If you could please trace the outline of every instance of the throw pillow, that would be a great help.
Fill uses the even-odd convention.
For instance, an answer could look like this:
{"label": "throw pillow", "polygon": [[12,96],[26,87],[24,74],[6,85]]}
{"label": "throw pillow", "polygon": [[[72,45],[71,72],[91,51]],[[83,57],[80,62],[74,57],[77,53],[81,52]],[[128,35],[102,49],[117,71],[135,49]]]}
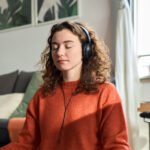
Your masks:
{"label": "throw pillow", "polygon": [[0,118],[6,119],[10,117],[13,112],[14,112],[21,102],[23,98],[24,94],[25,93],[12,93],[14,94],[10,94],[0,95]]}
{"label": "throw pillow", "polygon": [[15,86],[13,92],[18,93],[24,93],[25,92],[30,81],[32,77],[33,73],[34,72],[29,72],[21,71],[18,76]]}
{"label": "throw pillow", "polygon": [[40,72],[35,72],[32,77],[30,82],[29,83],[29,84],[26,91],[23,99],[22,102],[14,112],[11,116],[11,118],[14,117],[25,117],[27,108],[28,106],[29,101],[30,101],[37,90],[42,83],[42,77]]}
{"label": "throw pillow", "polygon": [[18,70],[15,71],[7,74],[1,75],[0,76],[0,95],[5,94],[12,93],[13,91],[14,86],[18,75]]}

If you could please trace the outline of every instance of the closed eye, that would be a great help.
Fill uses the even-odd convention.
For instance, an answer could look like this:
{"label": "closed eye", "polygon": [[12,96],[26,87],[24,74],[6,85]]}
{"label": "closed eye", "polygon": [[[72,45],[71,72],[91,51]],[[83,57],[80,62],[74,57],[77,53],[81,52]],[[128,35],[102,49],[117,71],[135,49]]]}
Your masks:
{"label": "closed eye", "polygon": [[[74,46],[74,42],[69,40],[65,41],[62,43],[66,49],[70,49]],[[60,48],[60,44],[56,43],[58,42],[53,42],[51,47],[52,49],[52,51],[56,51]]]}
{"label": "closed eye", "polygon": [[52,50],[54,51],[59,49],[59,45],[57,44],[52,44]]}
{"label": "closed eye", "polygon": [[67,46],[69,45],[65,46],[66,49],[69,49],[73,47],[74,46],[69,46],[71,45]]}
{"label": "closed eye", "polygon": [[67,42],[69,43],[65,43],[65,47],[66,49],[70,49],[74,46],[72,42]]}

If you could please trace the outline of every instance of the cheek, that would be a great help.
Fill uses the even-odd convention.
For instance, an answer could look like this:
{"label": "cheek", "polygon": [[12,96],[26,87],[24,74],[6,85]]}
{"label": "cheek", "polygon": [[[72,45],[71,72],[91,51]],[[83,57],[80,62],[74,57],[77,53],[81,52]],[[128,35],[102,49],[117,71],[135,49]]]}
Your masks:
{"label": "cheek", "polygon": [[80,59],[84,56],[82,56],[82,51],[81,47],[79,47],[75,49],[73,54],[72,55],[73,58],[76,59]]}
{"label": "cheek", "polygon": [[69,57],[72,62],[77,62],[82,60],[82,54],[80,53],[74,53],[69,56],[68,55],[68,59]]}

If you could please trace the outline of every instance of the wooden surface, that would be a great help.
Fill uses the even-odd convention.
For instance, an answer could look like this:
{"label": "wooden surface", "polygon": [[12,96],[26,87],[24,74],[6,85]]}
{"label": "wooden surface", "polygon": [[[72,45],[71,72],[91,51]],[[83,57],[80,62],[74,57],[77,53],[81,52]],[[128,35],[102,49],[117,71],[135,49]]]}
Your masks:
{"label": "wooden surface", "polygon": [[138,107],[138,111],[141,112],[150,112],[150,101],[146,102],[144,102],[140,103],[140,106]]}

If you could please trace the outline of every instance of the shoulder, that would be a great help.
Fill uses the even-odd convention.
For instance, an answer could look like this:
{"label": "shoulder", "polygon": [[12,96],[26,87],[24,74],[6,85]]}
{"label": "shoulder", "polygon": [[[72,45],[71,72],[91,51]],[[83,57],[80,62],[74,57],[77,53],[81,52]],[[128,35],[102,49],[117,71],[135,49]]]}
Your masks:
{"label": "shoulder", "polygon": [[121,99],[119,94],[114,84],[109,82],[106,82],[102,84],[99,84],[99,92],[101,101],[108,103],[116,103],[121,102]]}
{"label": "shoulder", "polygon": [[27,114],[27,115],[31,114],[36,118],[38,113],[41,106],[40,107],[41,103],[41,100],[44,99],[42,92],[43,94],[42,89],[43,88],[39,88],[35,93],[30,101],[28,105]]}
{"label": "shoulder", "polygon": [[36,97],[42,97],[43,95],[43,88],[41,86],[35,93],[33,97],[33,98]]}
{"label": "shoulder", "polygon": [[111,92],[109,91],[113,92],[111,91],[116,92],[117,92],[116,88],[114,84],[110,82],[104,82],[106,83],[99,84],[99,89],[100,91]]}
{"label": "shoulder", "polygon": [[30,103],[35,104],[37,104],[38,103],[40,99],[44,97],[43,91],[44,90],[40,87],[35,93],[32,98],[30,102]]}

